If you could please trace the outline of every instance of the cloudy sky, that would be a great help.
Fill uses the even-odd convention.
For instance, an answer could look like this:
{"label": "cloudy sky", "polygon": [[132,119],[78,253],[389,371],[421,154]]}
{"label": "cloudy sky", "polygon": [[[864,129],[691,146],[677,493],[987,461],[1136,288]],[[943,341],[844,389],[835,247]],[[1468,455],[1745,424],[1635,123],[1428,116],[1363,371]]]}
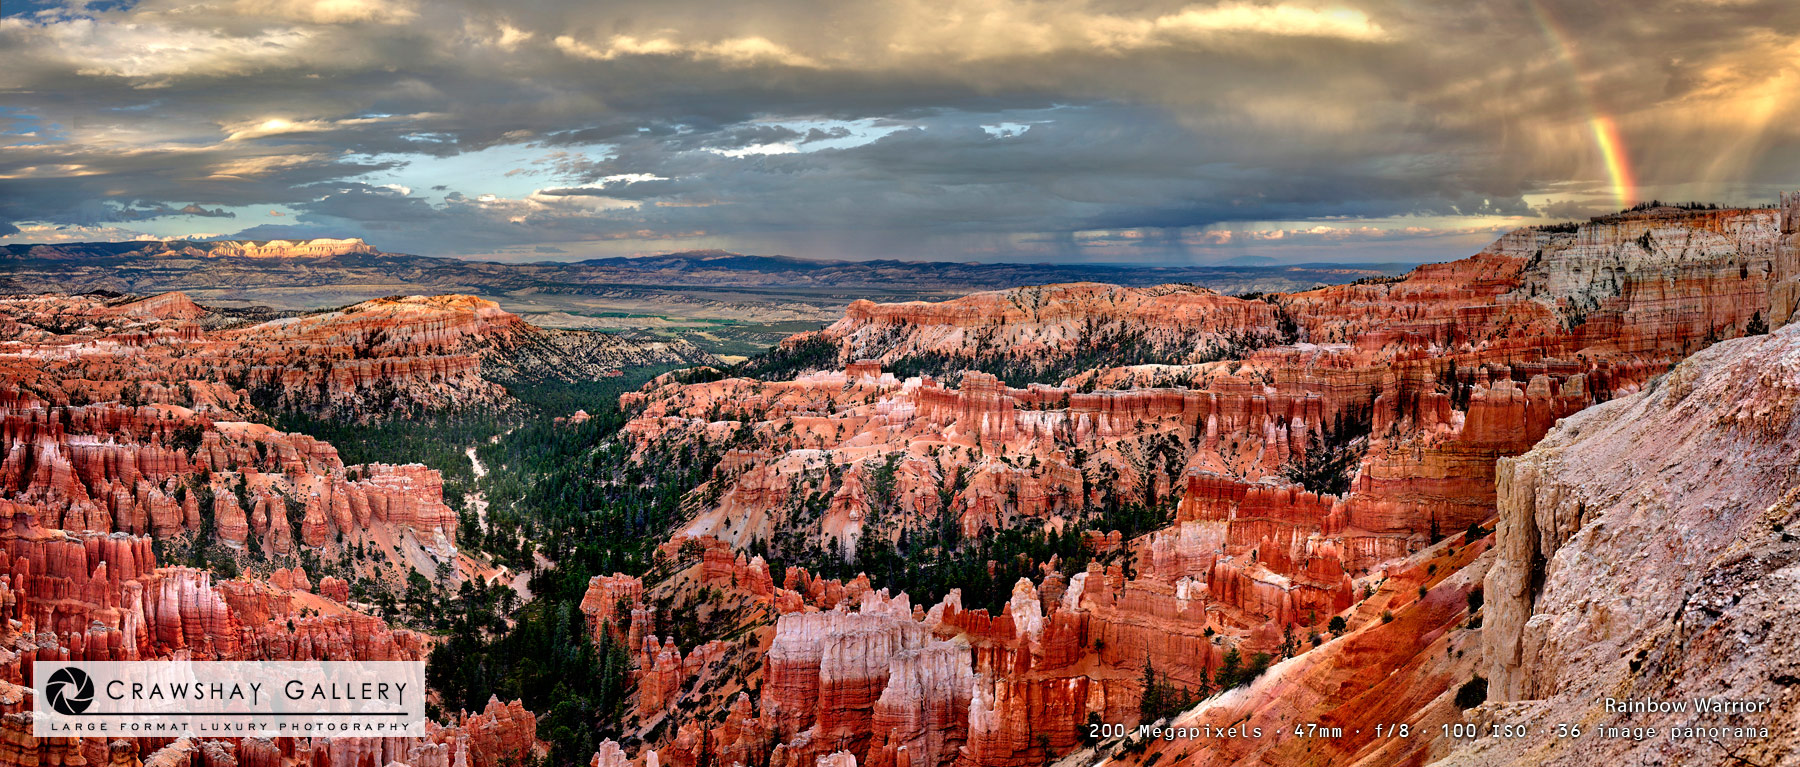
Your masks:
{"label": "cloudy sky", "polygon": [[0,243],[194,236],[272,237],[361,236],[390,251],[534,261],[707,248],[813,257],[1203,263],[1247,255],[1293,260],[1437,260],[1464,255],[1512,225],[1596,214],[1645,197],[1757,202],[1800,183],[1800,4],[1782,0],[1243,0],[620,0],[577,2],[550,0],[6,0],[0,10]]}

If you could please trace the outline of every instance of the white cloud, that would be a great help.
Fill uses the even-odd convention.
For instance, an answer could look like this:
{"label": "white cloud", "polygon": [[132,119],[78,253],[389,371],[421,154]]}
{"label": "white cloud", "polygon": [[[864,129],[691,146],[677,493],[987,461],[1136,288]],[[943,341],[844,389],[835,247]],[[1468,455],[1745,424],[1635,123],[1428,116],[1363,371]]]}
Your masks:
{"label": "white cloud", "polygon": [[30,243],[35,244],[50,244],[76,242],[145,240],[166,240],[180,238],[157,237],[137,230],[108,226],[61,225],[27,222],[22,222],[17,225],[19,232],[9,235],[0,236],[0,244]]}
{"label": "white cloud", "polygon": [[525,201],[536,207],[560,213],[570,213],[634,209],[640,207],[641,202],[598,195],[578,194],[552,194],[545,190],[540,190],[527,197]]}
{"label": "white cloud", "polygon": [[758,144],[731,149],[710,148],[706,150],[718,155],[735,158],[740,158],[749,156],[795,154],[800,150],[792,143],[776,143]]}
{"label": "white cloud", "polygon": [[606,176],[600,179],[600,184],[604,186],[617,184],[624,185],[650,181],[665,181],[670,179],[659,175],[646,173],[630,173],[628,174],[617,174]]}

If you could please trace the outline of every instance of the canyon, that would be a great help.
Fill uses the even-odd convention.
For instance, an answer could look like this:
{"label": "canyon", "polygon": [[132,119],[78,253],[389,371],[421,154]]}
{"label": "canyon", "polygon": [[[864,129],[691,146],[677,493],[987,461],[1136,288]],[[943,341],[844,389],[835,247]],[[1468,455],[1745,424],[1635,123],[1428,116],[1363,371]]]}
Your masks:
{"label": "canyon", "polygon": [[[298,413],[348,423],[478,407],[491,411],[524,408],[507,386],[606,378],[627,367],[688,364],[712,358],[682,343],[641,344],[609,335],[537,329],[485,300],[460,295],[396,297],[263,322],[213,310],[174,292],[145,298],[47,294],[0,297],[0,442],[0,764],[383,765],[397,761],[416,767],[496,767],[528,760],[539,750],[535,715],[514,701],[446,715],[423,738],[123,739],[32,737],[30,690],[34,660],[425,660],[435,640],[377,617],[366,591],[420,576],[464,580],[495,577],[493,564],[458,545],[459,520],[439,471],[419,464],[345,463],[331,443],[271,426],[277,415]],[[334,573],[310,576],[302,563]]]}
{"label": "canyon", "polygon": [[[440,718],[425,739],[37,740],[29,736],[31,660],[38,658],[425,659],[447,637],[392,625],[361,599],[367,582],[443,577],[469,585],[518,577],[461,537],[494,529],[464,517],[458,491],[425,465],[344,460],[329,441],[271,426],[279,413],[376,428],[393,415],[516,412],[538,381],[577,386],[624,371],[666,371],[617,398],[622,413],[577,411],[547,422],[553,438],[592,439],[539,481],[564,496],[601,482],[676,498],[674,527],[642,530],[656,544],[630,572],[584,570],[565,622],[620,664],[631,689],[616,714],[594,714],[590,767],[1035,767],[1046,764],[1412,764],[1779,763],[1793,754],[1793,485],[1800,350],[1800,202],[1719,211],[1650,207],[1571,225],[1517,229],[1470,258],[1308,290],[1230,295],[1196,285],[1069,282],[901,302],[849,301],[837,320],[734,367],[685,342],[547,330],[473,295],[392,296],[325,311],[265,313],[208,307],[183,295],[19,294],[0,300],[0,763],[35,764],[495,767],[546,757],[569,738],[566,714],[501,700]],[[1767,711],[1706,721],[1773,732],[1749,742],[1455,738],[1451,725],[1680,726],[1681,717],[1625,717],[1597,708],[1602,697],[1769,700]],[[228,261],[379,260],[359,243],[313,242],[179,253]],[[253,549],[278,566],[235,576],[166,556],[199,538],[236,563]],[[526,542],[538,576],[576,569],[571,544],[625,547],[598,540]],[[699,456],[691,485],[648,488],[671,463]],[[1160,723],[1205,737],[1149,738],[1136,727]],[[484,458],[486,482],[518,468]]]}
{"label": "canyon", "polygon": [[[1578,637],[1635,621],[1631,609],[1566,631],[1532,614],[1576,616],[1609,586],[1584,571],[1559,593],[1541,566],[1577,529],[1548,504],[1531,450],[1553,430],[1632,406],[1684,378],[1682,360],[1723,340],[1785,326],[1800,307],[1799,210],[1780,207],[1726,210],[1651,208],[1564,227],[1515,230],[1470,259],[1421,267],[1409,275],[1288,294],[1230,297],[1187,286],[1138,288],[1082,283],[979,293],[940,303],[852,304],[836,324],[783,342],[788,364],[769,377],[661,378],[621,400],[633,417],[622,434],[645,451],[673,440],[720,445],[721,457],[669,549],[698,543],[701,582],[739,592],[781,615],[745,646],[764,657],[747,684],[761,699],[727,708],[701,675],[674,672],[683,648],[655,648],[658,698],[701,704],[680,725],[628,737],[638,760],[729,763],[751,742],[774,764],[1036,765],[1056,760],[1152,761],[1167,752],[1199,764],[1424,764],[1456,749],[1437,729],[1469,717],[1453,699],[1479,675],[1499,702],[1563,694],[1589,654],[1612,652],[1634,634],[1588,649]],[[888,551],[901,561],[934,561],[945,534],[963,540],[991,540],[1004,530],[1082,541],[1049,560],[987,560],[988,583],[962,582],[919,605],[890,585],[931,581],[887,572],[847,578]],[[1150,685],[1162,695],[1217,693],[1176,722],[1259,729],[1282,737],[1229,739],[1201,747],[1081,737],[1090,723],[1138,724]],[[1285,736],[1300,721],[1362,733],[1324,741]],[[1110,345],[1150,359],[1095,368],[1085,363]],[[1163,515],[1130,535],[1111,530],[1133,508]],[[1336,482],[1321,482],[1307,468],[1334,458],[1346,463]],[[1418,738],[1376,738],[1375,724],[1404,725]],[[1507,511],[1536,494],[1535,524]],[[1678,559],[1697,566],[1729,536]],[[1472,714],[1481,722],[1505,721],[1499,704]],[[1657,598],[1685,592],[1678,583],[1657,581]],[[1756,374],[1778,390],[1791,384],[1776,372]],[[1724,503],[1692,507],[1694,525]],[[1550,496],[1559,509],[1579,503],[1560,490]],[[1704,466],[1697,452],[1667,464]],[[1480,763],[1513,763],[1511,750]]]}
{"label": "canyon", "polygon": [[[34,660],[424,660],[431,640],[415,631],[393,628],[352,600],[345,580],[325,575],[315,587],[302,567],[278,568],[262,577],[225,578],[203,569],[160,563],[156,545],[191,534],[199,524],[201,504],[212,504],[218,539],[229,548],[262,545],[272,558],[289,558],[304,546],[325,552],[333,534],[338,545],[396,547],[375,562],[408,562],[395,540],[426,549],[435,560],[479,565],[456,551],[454,517],[443,502],[436,472],[417,465],[342,467],[330,445],[248,423],[214,423],[158,409],[93,406],[64,409],[22,397],[14,390],[4,404],[9,453],[4,501],[0,505],[0,685],[0,764],[140,764],[322,764],[497,765],[529,755],[536,746],[534,715],[517,705],[491,701],[486,709],[429,725],[426,738],[237,740],[37,738],[31,734],[30,687]],[[159,437],[183,428],[203,428],[202,449],[194,454],[158,445]],[[247,512],[229,485],[255,498]]]}

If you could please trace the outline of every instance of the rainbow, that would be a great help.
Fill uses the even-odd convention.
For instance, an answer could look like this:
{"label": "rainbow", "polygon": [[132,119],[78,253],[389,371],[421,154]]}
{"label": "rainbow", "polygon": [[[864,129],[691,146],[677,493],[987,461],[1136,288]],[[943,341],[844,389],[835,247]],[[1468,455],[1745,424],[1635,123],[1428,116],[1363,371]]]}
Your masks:
{"label": "rainbow", "polygon": [[1593,99],[1580,75],[1580,67],[1573,48],[1555,21],[1543,7],[1540,0],[1525,0],[1546,37],[1556,50],[1558,57],[1566,69],[1583,106],[1589,115],[1589,125],[1609,178],[1616,203],[1622,209],[1630,207],[1637,199],[1637,183],[1615,119],[1595,108]]}

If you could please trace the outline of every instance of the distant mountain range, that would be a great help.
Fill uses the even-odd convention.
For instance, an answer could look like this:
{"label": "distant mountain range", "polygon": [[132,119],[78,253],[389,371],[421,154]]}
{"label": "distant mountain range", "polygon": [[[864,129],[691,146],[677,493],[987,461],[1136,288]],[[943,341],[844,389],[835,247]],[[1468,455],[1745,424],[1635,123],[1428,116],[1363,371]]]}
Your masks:
{"label": "distant mountain range", "polygon": [[145,296],[179,290],[202,304],[228,310],[289,312],[341,307],[393,295],[471,294],[489,299],[538,326],[651,334],[662,339],[691,341],[711,353],[730,358],[754,355],[792,333],[820,328],[841,316],[851,301],[943,301],[976,292],[1055,283],[1102,282],[1134,287],[1186,282],[1229,294],[1285,292],[1403,273],[1403,264],[1236,265],[1167,267],[894,261],[833,261],[701,251],[645,257],[514,264],[382,252],[358,239],[93,243],[0,246],[0,294],[100,293]]}
{"label": "distant mountain range", "polygon": [[[827,261],[704,250],[646,257],[513,264],[380,252],[357,239],[289,242],[138,242],[0,246],[0,292],[75,292],[99,290],[143,294],[173,290],[200,291],[228,287],[236,291],[274,290],[289,295],[296,288],[358,285],[395,287],[395,292],[437,292],[586,294],[615,292],[626,286],[655,292],[731,288],[817,295],[855,288],[845,299],[878,295],[895,299],[913,291],[926,298],[1026,285],[1075,282],[1103,282],[1131,286],[1190,282],[1228,293],[1300,289],[1404,272],[1411,264],[1307,264],[1239,263],[1210,266],[1143,266],[895,261]],[[283,304],[283,295],[272,293],[269,299]]]}

